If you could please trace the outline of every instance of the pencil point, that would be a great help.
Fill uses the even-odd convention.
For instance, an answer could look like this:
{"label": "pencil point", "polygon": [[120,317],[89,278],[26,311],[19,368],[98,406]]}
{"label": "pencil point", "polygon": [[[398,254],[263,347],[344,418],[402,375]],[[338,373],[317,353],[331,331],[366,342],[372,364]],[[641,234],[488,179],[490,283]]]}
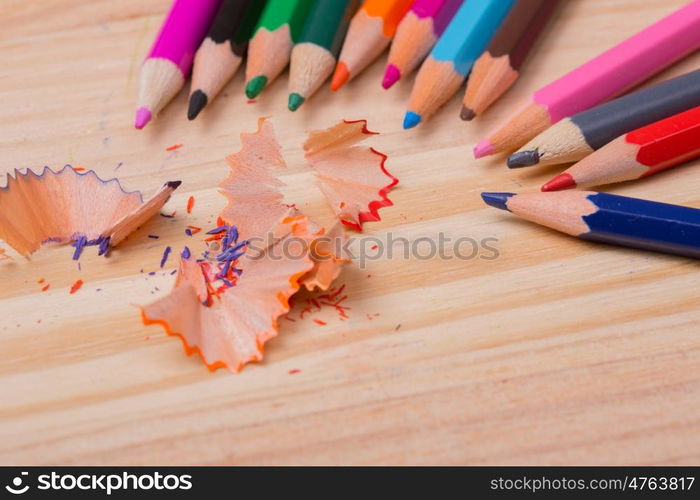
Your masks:
{"label": "pencil point", "polygon": [[396,83],[401,77],[401,72],[394,64],[389,64],[386,68],[382,83],[382,87],[385,89],[388,89]]}
{"label": "pencil point", "polygon": [[489,205],[499,209],[509,211],[507,204],[508,200],[515,194],[513,193],[499,192],[485,192],[481,194],[481,196],[484,202]]}
{"label": "pencil point", "polygon": [[295,111],[304,103],[305,99],[304,97],[297,93],[290,93],[288,100],[288,109],[291,111]]}
{"label": "pencil point", "polygon": [[463,106],[460,113],[460,118],[465,121],[471,121],[476,115],[474,111],[470,108]]}
{"label": "pencil point", "polygon": [[555,177],[546,183],[541,187],[541,191],[545,192],[562,190],[572,188],[576,186],[576,182],[573,177],[569,174],[565,172]]}
{"label": "pencil point", "polygon": [[331,82],[330,87],[332,91],[337,91],[349,80],[350,74],[344,62],[339,62],[336,67]]}
{"label": "pencil point", "polygon": [[403,129],[409,129],[413,128],[423,121],[421,115],[411,111],[406,111],[403,122]]}
{"label": "pencil point", "polygon": [[539,153],[536,149],[534,150],[529,150],[521,151],[514,153],[510,155],[507,161],[507,166],[510,168],[520,168],[535,165],[540,161]]}
{"label": "pencil point", "polygon": [[253,99],[258,96],[265,87],[267,85],[268,79],[265,75],[259,75],[254,77],[248,81],[245,87],[245,94],[249,99]]}
{"label": "pencil point", "polygon": [[178,181],[180,180],[176,181],[170,181],[166,183],[166,186],[174,190],[178,188],[181,184],[182,181]]}
{"label": "pencil point", "polygon": [[187,116],[189,120],[194,120],[207,104],[208,100],[207,94],[197,88],[190,96],[188,109]]}
{"label": "pencil point", "polygon": [[493,153],[495,149],[491,143],[487,139],[483,139],[474,147],[473,152],[474,157],[477,159],[487,156]]}
{"label": "pencil point", "polygon": [[136,129],[141,129],[151,120],[152,116],[150,111],[146,107],[142,107],[137,110],[136,114],[135,123],[134,125]]}

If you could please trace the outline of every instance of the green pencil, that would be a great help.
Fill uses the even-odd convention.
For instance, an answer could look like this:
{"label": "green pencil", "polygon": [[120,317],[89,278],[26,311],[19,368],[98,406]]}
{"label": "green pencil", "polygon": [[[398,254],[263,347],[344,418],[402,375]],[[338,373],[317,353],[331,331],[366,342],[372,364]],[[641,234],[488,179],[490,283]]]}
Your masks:
{"label": "green pencil", "polygon": [[278,76],[288,64],[293,45],[299,38],[300,33],[314,0],[268,0],[249,44],[246,71],[246,81],[245,92],[248,98],[252,99],[258,96],[262,90]]}
{"label": "green pencil", "polygon": [[309,13],[298,40],[291,53],[288,109],[294,111],[320,87],[333,71],[340,48],[350,20],[359,6],[359,0],[316,0]]}

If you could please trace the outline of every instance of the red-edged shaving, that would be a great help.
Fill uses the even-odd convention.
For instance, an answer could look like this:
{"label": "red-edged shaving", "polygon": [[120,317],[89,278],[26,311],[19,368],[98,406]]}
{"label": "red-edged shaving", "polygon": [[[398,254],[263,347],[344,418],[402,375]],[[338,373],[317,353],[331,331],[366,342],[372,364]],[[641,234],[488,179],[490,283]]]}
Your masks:
{"label": "red-edged shaving", "polygon": [[320,188],[339,219],[346,225],[361,232],[363,222],[380,220],[378,210],[383,207],[393,205],[386,195],[399,181],[385,169],[386,155],[372,148],[356,145],[369,135],[375,134],[367,129],[365,120],[343,121],[325,130],[311,132],[303,146],[306,159],[316,172]]}

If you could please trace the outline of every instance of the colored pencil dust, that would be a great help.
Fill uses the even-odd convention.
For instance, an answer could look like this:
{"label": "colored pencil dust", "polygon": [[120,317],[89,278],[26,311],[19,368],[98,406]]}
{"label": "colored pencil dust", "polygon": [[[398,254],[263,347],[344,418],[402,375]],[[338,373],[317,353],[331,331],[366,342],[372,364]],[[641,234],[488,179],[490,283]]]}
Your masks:
{"label": "colored pencil dust", "polygon": [[220,4],[220,0],[176,0],[166,18],[154,43],[141,69],[138,100],[135,122],[135,128],[141,129],[172,99],[183,86],[186,79],[190,72],[195,52],[203,39]]}
{"label": "colored pencil dust", "polygon": [[248,47],[246,70],[246,81],[245,92],[248,99],[253,99],[259,95],[265,87],[277,78],[288,64],[293,46],[298,40],[304,22],[313,3],[313,0],[269,0],[266,4]]}
{"label": "colored pencil dust", "polygon": [[462,0],[416,0],[411,8],[398,25],[390,50],[387,65],[382,83],[383,88],[388,89],[402,77],[407,75],[417,68],[433,47],[462,3]]}
{"label": "colored pencil dust", "polygon": [[522,218],[583,239],[671,254],[700,258],[700,209],[680,206],[609,194],[584,191],[563,191],[565,192],[516,194],[512,193],[483,193],[482,198],[488,204],[502,210],[507,210]]}
{"label": "colored pencil dust", "polygon": [[224,0],[205,39],[195,55],[190,97],[187,115],[189,120],[195,119],[208,103],[215,98],[237,71],[245,54],[251,33],[258,20],[264,3],[256,0]]}
{"label": "colored pencil dust", "polygon": [[388,46],[396,31],[398,24],[411,6],[413,0],[365,0],[362,6],[355,15],[350,23],[348,30],[331,83],[331,90],[336,91],[370,64]]}
{"label": "colored pencil dust", "polygon": [[519,76],[520,69],[540,34],[550,19],[559,0],[522,0],[517,2],[485,51],[475,63],[467,85],[460,117],[464,120],[470,120],[484,111],[513,85]]}
{"label": "colored pencil dust", "polygon": [[408,129],[416,126],[432,114],[448,100],[452,97],[465,80],[475,60],[483,51],[497,29],[513,5],[513,0],[469,0],[464,2],[451,21],[442,36],[420,68],[409,100],[408,109],[404,117],[403,128]]}
{"label": "colored pencil dust", "polygon": [[700,69],[625,95],[564,119],[547,129],[509,157],[507,165],[511,168],[518,168],[536,165],[558,164],[578,161],[623,134],[635,129],[700,105]]}
{"label": "colored pencil dust", "polygon": [[655,74],[700,46],[700,0],[695,0],[686,6],[648,27],[532,94],[524,103],[520,105],[515,113],[476,145],[473,152],[476,158],[517,149],[550,126],[566,117],[590,108],[619,94]]}
{"label": "colored pencil dust", "polygon": [[359,0],[336,0],[332,1],[317,1],[312,7],[300,34],[299,41],[292,50],[290,66],[288,109],[295,112],[310,96],[314,94],[323,83],[331,74],[336,63],[336,59],[350,20],[359,5]]}
{"label": "colored pencil dust", "polygon": [[699,106],[630,132],[616,139],[571,167],[566,171],[542,186],[542,191],[551,191],[579,186],[594,186],[642,178],[672,167],[700,156],[700,106]]}

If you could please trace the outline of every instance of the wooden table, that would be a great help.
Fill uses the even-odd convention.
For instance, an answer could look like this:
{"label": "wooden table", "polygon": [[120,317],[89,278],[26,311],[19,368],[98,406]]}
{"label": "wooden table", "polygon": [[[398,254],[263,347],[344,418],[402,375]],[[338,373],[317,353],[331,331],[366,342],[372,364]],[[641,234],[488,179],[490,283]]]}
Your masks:
{"label": "wooden table", "polygon": [[[465,124],[458,119],[460,94],[423,127],[406,132],[400,126],[412,79],[387,92],[380,88],[383,60],[335,95],[325,88],[294,115],[286,110],[286,74],[253,104],[246,103],[241,72],[196,122],[186,121],[184,92],[143,132],[132,127],[138,69],[170,2],[133,0],[51,1],[5,0],[0,28],[0,171],[70,164],[90,169],[149,195],[167,179],[184,181],[165,209],[178,211],[174,220],[157,217],[104,260],[86,250],[78,270],[68,247],[42,249],[31,259],[0,260],[0,388],[0,462],[31,464],[395,463],[526,464],[671,464],[700,462],[700,322],[697,261],[586,243],[519,220],[482,204],[479,192],[534,190],[557,169],[507,170],[501,158],[472,161],[471,148],[484,131],[508,114],[519,98],[672,11],[684,1],[581,0],[566,2],[513,91],[479,121]],[[397,254],[347,269],[340,279],[348,291],[349,321],[328,311],[295,322],[283,321],[280,336],[267,345],[264,362],[247,366],[240,375],[221,370],[211,374],[197,358],[184,356],[180,343],[156,326],[143,327],[135,304],[146,304],[170,290],[174,258],[162,273],[157,266],[166,244],[178,249],[199,239],[184,235],[186,224],[205,226],[225,203],[215,187],[226,174],[224,156],[239,149],[238,133],[255,130],[257,116],[271,115],[290,168],[282,175],[289,198],[324,224],[332,219],[300,152],[306,131],[330,126],[340,119],[368,118],[370,128],[382,132],[370,144],[389,154],[388,169],[401,180],[391,197],[395,206],[381,210],[382,222],[366,224],[365,237],[417,239],[428,236],[496,238],[497,259],[405,259]],[[697,161],[647,180],[614,187],[614,192],[700,207],[700,174]],[[664,78],[699,66],[697,54],[662,74]],[[86,283],[76,294],[68,294],[69,286],[79,277]],[[197,197],[192,215],[184,212],[189,195]],[[41,277],[51,288],[41,293]]]}

